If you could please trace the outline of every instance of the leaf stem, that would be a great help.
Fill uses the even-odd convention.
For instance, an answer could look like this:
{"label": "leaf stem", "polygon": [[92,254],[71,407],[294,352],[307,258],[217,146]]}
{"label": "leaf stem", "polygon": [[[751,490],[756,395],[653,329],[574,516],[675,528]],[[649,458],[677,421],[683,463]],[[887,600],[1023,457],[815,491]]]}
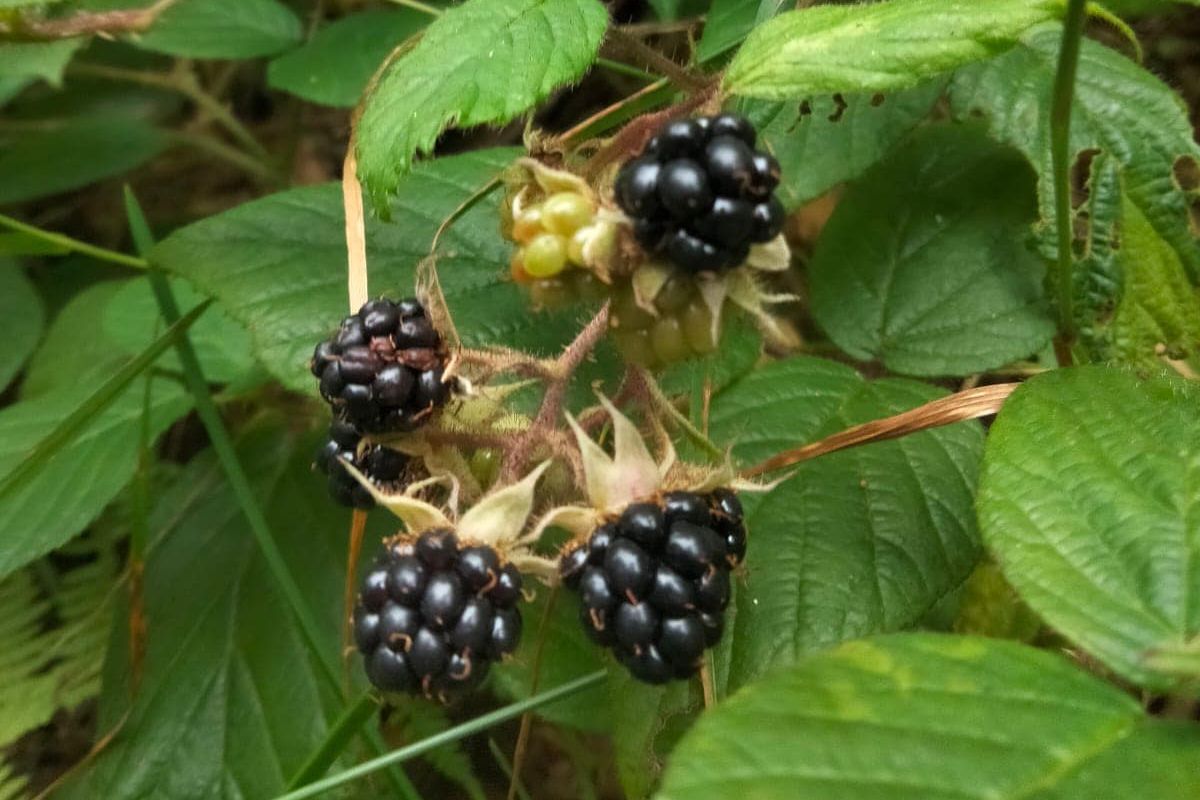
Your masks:
{"label": "leaf stem", "polygon": [[1060,334],[1067,344],[1062,350],[1067,351],[1074,334],[1073,292],[1074,288],[1073,226],[1072,221],[1069,153],[1071,116],[1075,82],[1086,8],[1086,0],[1069,0],[1064,24],[1054,87],[1050,118],[1050,138],[1054,183],[1057,244],[1057,262],[1056,279]]}
{"label": "leaf stem", "polygon": [[363,763],[342,772],[279,796],[276,800],[302,800],[339,787],[387,766],[413,759],[439,747],[462,739],[519,716],[528,711],[581,692],[603,681],[607,676],[607,670],[598,670],[550,690],[498,709],[446,730],[438,734]]}
{"label": "leaf stem", "polygon": [[0,225],[10,229],[56,245],[69,251],[87,255],[100,260],[138,269],[146,269],[149,263],[144,259],[89,244],[61,234],[48,231],[21,222],[4,214],[0,214]]}

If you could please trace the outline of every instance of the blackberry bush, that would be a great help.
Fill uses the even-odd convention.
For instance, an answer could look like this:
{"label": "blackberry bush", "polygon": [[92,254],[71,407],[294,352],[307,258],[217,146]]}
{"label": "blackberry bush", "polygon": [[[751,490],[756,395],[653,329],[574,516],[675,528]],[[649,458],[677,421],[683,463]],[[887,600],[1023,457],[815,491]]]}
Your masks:
{"label": "blackberry bush", "polygon": [[522,579],[520,572],[489,545],[461,545],[452,529],[437,529],[424,532],[414,539],[390,541],[364,577],[353,614],[354,637],[369,681],[383,692],[420,693],[443,701],[477,686],[486,678],[492,663],[512,653],[521,639],[522,619],[516,606],[521,597]]}
{"label": "blackberry bush", "polygon": [[410,431],[424,423],[450,397],[450,386],[444,375],[446,352],[441,338],[418,300],[410,298],[396,302],[383,298],[369,301],[356,313],[345,318],[334,335],[316,346],[311,361],[311,373],[318,378],[320,392],[337,417],[344,419],[360,431],[368,433]]}
{"label": "blackberry bush", "polygon": [[780,164],[770,153],[754,149],[757,135],[749,120],[731,113],[671,121],[649,141],[640,155],[625,164],[616,177],[615,194],[619,206],[631,219],[636,240],[649,252],[662,256],[689,273],[714,272],[738,266],[747,259],[752,245],[769,242],[782,231],[786,211],[774,192],[780,181]]}
{"label": "blackberry bush", "polygon": [[598,527],[585,542],[564,553],[559,566],[563,584],[580,595],[580,620],[592,641],[613,649],[618,660],[638,679],[652,684],[691,677],[698,669],[704,649],[714,646],[721,638],[731,587],[731,570],[740,564],[745,552],[746,534],[740,502],[734,492],[723,488],[706,495],[683,491],[669,492],[656,500],[633,503]]}

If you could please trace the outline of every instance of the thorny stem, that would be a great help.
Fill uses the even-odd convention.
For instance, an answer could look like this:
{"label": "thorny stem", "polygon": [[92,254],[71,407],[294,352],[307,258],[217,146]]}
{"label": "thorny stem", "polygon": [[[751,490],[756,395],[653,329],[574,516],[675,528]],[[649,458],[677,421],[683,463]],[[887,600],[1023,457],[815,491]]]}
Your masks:
{"label": "thorny stem", "polygon": [[178,0],[160,0],[147,8],[93,12],[82,12],[63,17],[35,18],[18,15],[13,22],[0,21],[0,41],[49,41],[91,35],[111,36],[123,33],[137,33],[147,30],[159,16]]}
{"label": "thorny stem", "polygon": [[610,305],[606,303],[557,359],[551,362],[546,391],[540,408],[531,426],[521,434],[506,454],[500,471],[500,482],[507,483],[515,481],[523,472],[533,452],[538,445],[552,439],[562,412],[564,399],[571,377],[607,331]]}
{"label": "thorny stem", "polygon": [[651,375],[643,368],[637,367],[633,373],[644,388],[646,394],[653,407],[666,414],[680,429],[712,458],[719,460],[724,459],[725,453],[718,447],[682,413],[675,406],[665,394]]}
{"label": "thorny stem", "polygon": [[640,61],[665,76],[678,88],[687,92],[701,92],[707,90],[714,82],[711,77],[696,74],[668,58],[639,39],[624,32],[620,28],[610,27],[607,36],[607,43],[609,47],[623,52],[635,60]]}

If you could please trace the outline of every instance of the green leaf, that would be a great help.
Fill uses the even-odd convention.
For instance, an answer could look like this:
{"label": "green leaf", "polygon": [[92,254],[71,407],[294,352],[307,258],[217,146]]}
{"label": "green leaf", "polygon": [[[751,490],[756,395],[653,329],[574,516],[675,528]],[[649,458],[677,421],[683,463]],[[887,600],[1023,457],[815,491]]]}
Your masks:
{"label": "green leaf", "polygon": [[451,124],[463,127],[506,122],[519,116],[557,88],[580,78],[596,57],[608,23],[607,10],[596,0],[470,0],[449,10],[431,24],[413,48],[394,61],[369,97],[357,130],[358,173],[379,214],[388,212],[387,197],[397,189],[400,178],[411,169],[414,154],[430,152],[442,131]]}
{"label": "green leaf", "polygon": [[[302,23],[287,6],[275,0],[179,0],[160,15],[148,31],[130,39],[135,45],[147,50],[183,57],[211,59],[236,59],[273,55],[298,44],[302,37]],[[150,5],[154,0],[89,0],[89,5],[98,10]]]}
{"label": "green leaf", "polygon": [[650,686],[635,679],[622,668],[614,668],[610,674],[608,703],[611,708],[614,721],[612,738],[617,762],[617,773],[626,797],[634,799],[648,797],[657,786],[668,755],[683,733],[689,728],[703,704],[699,681],[673,682],[665,686]]}
{"label": "green leaf", "polygon": [[696,61],[706,62],[732,49],[744,39],[755,26],[780,14],[790,4],[785,0],[713,0],[705,21],[703,33],[696,49]]}
{"label": "green leaf", "polygon": [[859,360],[879,359],[891,371],[913,375],[959,375],[993,369],[1042,349],[1055,330],[1043,297],[1044,262],[1024,241],[1035,216],[1033,175],[1020,153],[988,142],[974,127],[934,126],[925,128],[868,173],[842,199],[820,237],[810,267],[813,316],[838,346]]}
{"label": "green leaf", "polygon": [[[984,432],[977,423],[964,423],[823,456],[800,465],[791,477],[760,499],[745,494],[749,540],[744,583],[738,587],[728,683],[731,690],[747,683],[778,663],[789,663],[805,653],[847,639],[910,627],[944,595],[968,577],[980,554],[972,502]],[[865,421],[885,417],[943,396],[945,392],[900,378],[868,382],[846,365],[800,356],[763,367],[712,399],[710,434],[717,443],[733,444],[736,459],[749,463]]]}
{"label": "green leaf", "polygon": [[1135,700],[1055,655],[1011,643],[984,639],[925,634],[888,636],[846,644],[755,684],[703,717],[675,750],[659,800],[705,800],[745,796],[763,800],[816,797],[855,800],[1012,800],[1086,800],[1139,797],[1172,800],[1195,797],[1200,790],[1200,773],[1194,768],[1200,749],[1200,727],[1148,718]]}
{"label": "green leaf", "polygon": [[[261,363],[291,389],[315,394],[315,383],[307,366],[314,344],[329,333],[347,312],[344,222],[340,185],[328,184],[279,193],[188,226],[163,241],[151,255],[164,268],[190,280],[203,293],[214,297],[232,317],[248,328]],[[464,214],[440,239],[439,277],[459,332],[468,345],[504,343],[549,355],[570,339],[579,327],[577,309],[549,315],[530,312],[525,297],[506,275],[510,248],[497,234],[499,197],[494,193]],[[372,293],[400,297],[413,294],[415,264],[425,256],[440,222],[493,178],[518,154],[514,149],[494,149],[434,160],[420,167],[402,181],[393,205],[396,221],[386,225],[367,220],[367,243]]]}
{"label": "green leaf", "polygon": [[[218,307],[208,311],[189,331],[189,337],[200,360],[206,378],[212,383],[233,383],[257,367],[250,346],[251,335]],[[102,323],[105,336],[111,339],[119,349],[129,355],[134,355],[145,349],[168,326],[160,320],[158,307],[147,278],[126,281],[106,305]],[[205,299],[183,281],[171,281],[171,288],[179,303],[181,313],[185,314]],[[173,348],[162,356],[155,366],[180,373],[183,368]]]}
{"label": "green leaf", "polygon": [[168,140],[164,133],[134,117],[80,118],[44,129],[31,129],[0,136],[0,203],[16,203],[80,188],[100,180],[125,173],[156,156],[167,146]]}
{"label": "green leaf", "polygon": [[[1200,282],[1200,249],[1189,215],[1200,157],[1186,108],[1166,85],[1131,61],[1104,46],[1085,40],[1080,54],[1071,127],[1071,153],[1087,182],[1087,198],[1077,212],[1076,322],[1086,355],[1099,360],[1147,361],[1155,357],[1154,346],[1160,342],[1179,353],[1197,348],[1196,337],[1178,317],[1197,301],[1194,286]],[[1015,50],[998,60],[961,71],[950,85],[951,109],[960,117],[984,116],[993,135],[1023,151],[1039,174],[1040,241],[1046,254],[1055,252],[1054,194],[1049,145],[1050,101],[1062,29],[1048,25],[1030,33]]]}
{"label": "green leaf", "polygon": [[[540,690],[566,683],[605,666],[604,653],[586,637],[578,618],[578,599],[574,596],[560,591],[549,620],[539,679]],[[544,612],[548,591],[540,588],[534,601],[522,604],[521,611],[525,626],[525,634],[513,658],[497,665],[493,670],[492,684],[502,696],[514,701],[529,697],[533,666],[538,645],[537,634]],[[611,731],[612,712],[605,699],[605,686],[601,685],[548,705],[538,711],[539,715],[556,723],[594,732]]]}
{"label": "green leaf", "polygon": [[33,351],[41,337],[45,320],[42,302],[36,290],[16,263],[0,258],[0,339],[5,345],[0,350],[0,390],[8,386]]}
{"label": "green leaf", "polygon": [[61,86],[63,73],[75,52],[85,41],[81,38],[60,40],[52,42],[36,42],[24,43],[0,42],[0,73],[5,79],[34,78],[43,80],[55,87]]}
{"label": "green leaf", "polygon": [[1014,45],[1018,37],[1033,25],[1061,16],[1063,0],[892,0],[869,5],[819,6],[785,13],[756,28],[735,56],[724,76],[724,88],[732,94],[776,100],[835,91],[877,91],[912,87],[927,78],[998,54]]}
{"label": "green leaf", "polygon": [[989,435],[979,495],[979,520],[986,541],[1021,597],[1051,625],[1125,677],[1146,687],[1169,690],[1177,685],[1176,677],[1146,664],[1159,650],[1186,646],[1200,635],[1200,531],[1200,521],[1195,512],[1200,483],[1200,390],[1192,383],[1163,376],[1139,380],[1133,374],[1109,368],[1089,367],[1051,372],[1028,381],[1008,400]]}
{"label": "green leaf", "polygon": [[[407,698],[389,711],[387,724],[401,732],[403,742],[416,742],[443,732],[453,726],[445,709],[427,702],[422,698]],[[471,761],[461,742],[455,742],[426,753],[424,758],[436,771],[462,788],[470,800],[483,800],[486,796],[481,783],[474,773]]]}
{"label": "green leaf", "polygon": [[392,10],[371,10],[349,15],[321,29],[305,44],[273,60],[268,67],[268,83],[273,88],[289,92],[311,102],[338,107],[352,107],[357,103],[371,76],[394,48],[422,29],[430,19],[429,15],[407,8]]}
{"label": "green leaf", "polygon": [[[321,740],[326,730],[326,712],[334,707],[293,623],[216,458],[210,450],[191,462],[174,486],[162,494],[151,518],[152,541],[145,569],[146,651],[142,682],[130,707],[128,648],[111,646],[101,704],[102,717],[113,718],[130,709],[121,733],[76,784],[80,797],[273,797]],[[330,503],[310,470],[312,437],[293,438],[281,423],[259,426],[241,438],[239,451],[290,568],[320,613],[330,652],[337,649],[347,515]]]}
{"label": "green leaf", "polygon": [[[127,282],[109,280],[99,282],[77,292],[55,316],[46,332],[41,344],[30,359],[25,377],[20,386],[20,395],[23,400],[28,400],[83,383],[97,384],[126,360],[125,354],[104,331],[103,318],[108,304]],[[61,262],[62,269],[84,268],[85,261],[74,259]]]}
{"label": "green leaf", "polygon": [[[33,559],[61,545],[90,523],[130,479],[135,471],[142,410],[141,382],[136,382],[99,414],[68,444],[61,448],[41,470],[19,487],[0,498],[0,576],[4,576]],[[14,470],[32,448],[93,393],[98,384],[77,381],[33,400],[24,400],[0,410],[0,479]],[[172,381],[158,380],[154,382],[150,424],[151,434],[155,437],[188,408],[188,400],[181,386]]]}
{"label": "green leaf", "polygon": [[909,89],[887,93],[826,96],[793,99],[781,102],[743,100],[738,108],[755,123],[760,139],[780,161],[783,178],[777,193],[788,208],[793,208],[822,194],[838,184],[858,177],[881,158],[929,115],[946,85],[946,80],[938,78]]}

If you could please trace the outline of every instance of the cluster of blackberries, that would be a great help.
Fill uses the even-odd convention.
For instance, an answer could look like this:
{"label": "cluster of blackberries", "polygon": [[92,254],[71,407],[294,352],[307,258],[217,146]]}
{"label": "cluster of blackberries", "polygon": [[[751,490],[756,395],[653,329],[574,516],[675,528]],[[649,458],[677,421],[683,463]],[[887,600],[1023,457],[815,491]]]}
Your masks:
{"label": "cluster of blackberries", "polygon": [[333,337],[316,345],[311,364],[312,373],[319,379],[320,393],[332,406],[336,415],[348,421],[361,431],[373,433],[413,430],[449,398],[449,387],[443,380],[444,353],[440,337],[417,300],[409,299],[396,303],[387,299],[369,300],[356,314],[346,317]]}
{"label": "cluster of blackberries", "polygon": [[692,676],[697,670],[704,650],[718,643],[723,630],[724,614],[730,595],[730,571],[745,557],[746,535],[741,504],[734,492],[722,488],[706,496],[688,492],[669,492],[660,501],[629,504],[617,518],[598,527],[585,543],[563,554],[559,568],[564,584],[581,595],[580,619],[590,638],[602,646],[613,648],[618,659],[637,679],[655,684]]}
{"label": "cluster of blackberries", "polygon": [[482,545],[461,547],[453,531],[440,529],[423,532],[414,542],[388,545],[365,576],[354,612],[354,637],[370,682],[382,691],[417,693],[444,700],[457,693],[478,686],[488,674],[491,662],[513,652],[521,637],[522,621],[516,606],[521,596],[522,576],[512,564],[504,564],[495,549]]}
{"label": "cluster of blackberries", "polygon": [[344,318],[335,336],[316,345],[310,366],[323,398],[332,406],[334,418],[328,439],[317,454],[316,464],[328,477],[331,496],[342,505],[367,510],[374,505],[369,493],[337,462],[339,457],[346,458],[376,484],[398,482],[408,461],[402,454],[377,445],[359,453],[363,434],[408,431],[415,429],[449,398],[449,386],[443,381],[445,354],[441,340],[418,300],[369,300],[357,313]]}
{"label": "cluster of blackberries", "polygon": [[635,237],[647,251],[665,255],[671,262],[690,272],[716,271],[737,266],[746,260],[751,244],[768,242],[781,232],[786,214],[782,203],[772,194],[780,181],[780,163],[767,152],[755,150],[756,132],[749,120],[731,113],[672,121],[650,140],[641,155],[622,166],[616,181],[616,201],[633,222]]}
{"label": "cluster of blackberries", "polygon": [[343,506],[365,510],[371,509],[375,503],[369,491],[348,472],[339,459],[345,459],[375,483],[385,486],[401,482],[410,461],[403,453],[380,445],[371,445],[360,452],[361,434],[353,425],[335,418],[329,427],[329,437],[317,454],[316,467],[327,476],[329,491],[334,500]]}

